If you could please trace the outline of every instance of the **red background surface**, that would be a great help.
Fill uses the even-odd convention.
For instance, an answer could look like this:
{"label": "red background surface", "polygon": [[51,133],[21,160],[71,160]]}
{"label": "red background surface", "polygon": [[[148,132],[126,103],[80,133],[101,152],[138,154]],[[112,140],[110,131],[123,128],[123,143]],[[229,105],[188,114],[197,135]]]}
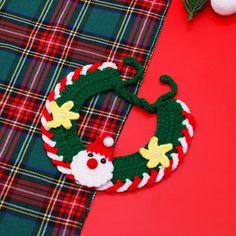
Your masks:
{"label": "red background surface", "polygon": [[[168,87],[161,85],[157,78],[162,74],[170,74],[179,85],[178,97],[188,104],[197,121],[197,129],[190,149],[182,165],[170,177],[151,187],[134,192],[118,194],[97,193],[81,235],[87,236],[102,235],[121,236],[125,235],[134,236],[167,236],[171,235],[192,236],[236,236],[236,230],[236,140],[236,40],[236,15],[229,17],[221,17],[215,14],[209,5],[204,11],[197,15],[192,23],[186,22],[186,14],[181,0],[173,0],[171,5],[156,49],[150,64],[141,89],[139,95],[153,102],[158,96],[167,91]],[[122,132],[115,150],[115,155],[124,155],[135,151],[145,144],[152,135],[156,127],[156,117],[145,112],[138,108],[133,108]]]}

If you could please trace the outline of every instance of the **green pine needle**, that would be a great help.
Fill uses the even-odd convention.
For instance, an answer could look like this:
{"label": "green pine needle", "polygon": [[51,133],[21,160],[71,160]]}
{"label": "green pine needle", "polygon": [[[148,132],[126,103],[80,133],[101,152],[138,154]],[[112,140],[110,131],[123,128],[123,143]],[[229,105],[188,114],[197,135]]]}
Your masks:
{"label": "green pine needle", "polygon": [[208,0],[184,0],[184,4],[186,9],[188,13],[188,20],[191,21],[194,15],[199,11],[205,7]]}

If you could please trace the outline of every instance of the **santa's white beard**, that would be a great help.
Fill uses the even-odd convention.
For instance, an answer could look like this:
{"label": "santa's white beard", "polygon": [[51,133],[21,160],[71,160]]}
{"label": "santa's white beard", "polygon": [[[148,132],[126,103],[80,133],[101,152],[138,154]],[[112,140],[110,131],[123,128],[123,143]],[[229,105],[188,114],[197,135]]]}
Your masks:
{"label": "santa's white beard", "polygon": [[[80,151],[77,155],[73,157],[73,160],[70,165],[72,173],[77,183],[90,187],[99,187],[107,183],[108,181],[112,179],[113,175],[112,173],[114,169],[112,162],[108,160],[104,155],[97,154],[93,152],[93,156],[92,158],[96,159],[98,163],[98,166],[94,169],[90,169],[87,165],[87,161],[92,157],[88,157],[88,153],[85,149],[84,151]],[[106,163],[105,164],[101,163],[101,159],[102,159],[104,158],[106,159]]]}

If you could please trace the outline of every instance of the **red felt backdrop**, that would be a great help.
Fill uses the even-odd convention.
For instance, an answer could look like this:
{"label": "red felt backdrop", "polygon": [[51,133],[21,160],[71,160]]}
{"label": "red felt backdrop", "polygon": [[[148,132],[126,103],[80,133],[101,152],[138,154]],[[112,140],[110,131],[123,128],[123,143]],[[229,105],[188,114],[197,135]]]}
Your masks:
{"label": "red felt backdrop", "polygon": [[[161,94],[166,91],[167,87],[160,84],[157,78],[162,74],[166,73],[172,76],[179,85],[178,97],[187,102],[197,121],[197,129],[191,147],[183,164],[170,177],[158,184],[132,193],[114,194],[97,193],[82,233],[85,236],[104,235],[121,236],[125,235],[134,236],[157,236],[197,236],[201,235],[214,236],[236,236],[236,153],[235,149],[236,135],[236,15],[229,17],[221,17],[215,14],[209,6],[194,19],[192,23],[187,22],[182,2],[178,0],[173,0],[169,11],[155,52],[152,59],[139,94],[152,102]],[[135,107],[129,116],[116,147],[115,154],[120,155],[131,153],[147,142],[154,132],[156,117],[146,113]]]}

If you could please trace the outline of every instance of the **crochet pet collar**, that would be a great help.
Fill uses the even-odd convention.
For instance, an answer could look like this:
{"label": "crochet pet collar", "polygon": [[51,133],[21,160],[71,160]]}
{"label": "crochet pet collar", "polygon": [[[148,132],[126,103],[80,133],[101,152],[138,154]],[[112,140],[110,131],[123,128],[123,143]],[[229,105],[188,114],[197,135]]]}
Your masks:
{"label": "crochet pet collar", "polygon": [[[143,98],[139,98],[134,94],[128,92],[127,86],[134,84],[143,78],[143,67],[134,59],[130,57],[126,57],[123,64],[134,66],[137,71],[136,75],[131,79],[126,81],[122,80],[116,65],[110,62],[105,62],[101,64],[87,65],[70,73],[57,84],[54,90],[50,92],[43,111],[41,132],[45,148],[48,156],[59,171],[66,175],[70,179],[81,185],[110,192],[122,192],[139,188],[158,182],[176,168],[182,160],[183,156],[187,151],[193,134],[195,123],[189,109],[185,103],[179,100],[171,99],[176,95],[177,89],[176,83],[168,76],[161,76],[159,80],[170,85],[171,91],[159,97],[155,103],[151,104]],[[155,133],[146,146],[141,148],[133,154],[114,158],[113,153],[114,139],[108,135],[104,134],[86,146],[82,142],[77,133],[76,124],[79,120],[81,107],[89,98],[102,92],[112,90],[119,96],[131,104],[139,106],[151,113],[156,113],[158,117],[158,127]]]}

